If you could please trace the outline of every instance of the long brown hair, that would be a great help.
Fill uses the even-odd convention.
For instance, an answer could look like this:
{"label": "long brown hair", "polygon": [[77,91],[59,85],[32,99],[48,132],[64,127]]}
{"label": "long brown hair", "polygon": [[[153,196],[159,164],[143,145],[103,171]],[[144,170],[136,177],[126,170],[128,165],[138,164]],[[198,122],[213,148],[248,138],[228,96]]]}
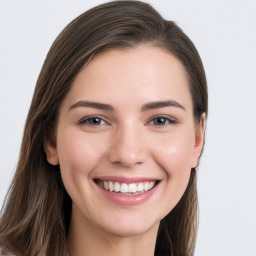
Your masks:
{"label": "long brown hair", "polygon": [[[79,72],[95,55],[109,49],[118,48],[122,49],[135,47],[142,44],[147,44],[159,47],[170,52],[179,59],[186,69],[189,81],[190,91],[193,101],[195,123],[199,122],[203,113],[207,113],[207,88],[205,75],[202,63],[196,48],[190,40],[174,22],[163,19],[158,12],[149,5],[139,1],[113,1],[93,8],[76,18],[62,31],[53,44],[46,58],[38,79],[25,127],[17,169],[5,201],[0,221],[0,243],[18,255],[27,256],[53,256],[51,255],[62,256],[67,254],[66,245],[66,238],[69,225],[71,210],[71,200],[64,187],[61,179],[59,167],[48,164],[44,149],[46,140],[50,140],[54,143],[54,132],[58,114],[58,109],[63,99],[69,91],[75,78]],[[155,255],[189,256],[193,255],[195,244],[198,220],[198,206],[196,186],[196,171],[192,168],[189,184],[181,200],[169,214],[161,221],[156,244]]]}

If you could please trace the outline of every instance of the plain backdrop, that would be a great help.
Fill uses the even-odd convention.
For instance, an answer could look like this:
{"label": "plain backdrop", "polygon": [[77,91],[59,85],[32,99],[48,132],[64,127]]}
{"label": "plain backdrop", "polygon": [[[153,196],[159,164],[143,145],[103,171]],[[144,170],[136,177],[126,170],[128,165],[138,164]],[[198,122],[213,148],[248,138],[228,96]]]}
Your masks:
{"label": "plain backdrop", "polygon": [[[205,147],[198,172],[198,184],[200,207],[200,225],[196,252],[196,256],[256,256],[256,181],[256,112],[256,4],[254,0],[161,0],[148,0],[166,19],[175,21],[194,42],[202,58],[207,75],[209,90],[209,115],[207,123],[206,140]],[[2,203],[17,162],[24,124],[37,78],[47,52],[53,41],[62,29],[74,18],[91,7],[103,2],[99,0],[89,1],[83,0],[15,0],[0,0],[0,179],[0,205]]]}

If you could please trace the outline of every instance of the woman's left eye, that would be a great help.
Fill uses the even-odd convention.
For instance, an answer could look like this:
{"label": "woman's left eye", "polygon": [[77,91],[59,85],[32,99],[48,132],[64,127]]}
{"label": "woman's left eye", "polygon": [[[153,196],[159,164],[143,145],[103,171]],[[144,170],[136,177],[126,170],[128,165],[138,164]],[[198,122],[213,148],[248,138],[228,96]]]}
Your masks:
{"label": "woman's left eye", "polygon": [[97,117],[89,117],[85,119],[84,119],[79,122],[79,124],[84,124],[92,126],[95,126],[104,125],[108,123],[101,118]]}
{"label": "woman's left eye", "polygon": [[161,126],[159,127],[163,126],[166,126],[170,124],[175,124],[178,122],[174,119],[169,117],[162,116],[158,116],[150,120],[150,122],[148,122],[148,125]]}

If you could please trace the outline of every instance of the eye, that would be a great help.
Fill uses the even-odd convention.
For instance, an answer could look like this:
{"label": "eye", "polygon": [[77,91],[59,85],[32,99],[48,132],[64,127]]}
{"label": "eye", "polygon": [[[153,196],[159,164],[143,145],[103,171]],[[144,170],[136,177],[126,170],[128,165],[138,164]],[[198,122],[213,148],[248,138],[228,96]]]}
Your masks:
{"label": "eye", "polygon": [[172,124],[176,124],[177,122],[174,118],[162,116],[158,116],[152,119],[148,122],[148,125],[161,126],[159,127],[163,126],[166,126]]}
{"label": "eye", "polygon": [[82,119],[83,120],[79,121],[79,124],[83,124],[93,126],[97,126],[109,124],[106,121],[101,118],[96,116],[91,116],[93,117],[89,117]]}

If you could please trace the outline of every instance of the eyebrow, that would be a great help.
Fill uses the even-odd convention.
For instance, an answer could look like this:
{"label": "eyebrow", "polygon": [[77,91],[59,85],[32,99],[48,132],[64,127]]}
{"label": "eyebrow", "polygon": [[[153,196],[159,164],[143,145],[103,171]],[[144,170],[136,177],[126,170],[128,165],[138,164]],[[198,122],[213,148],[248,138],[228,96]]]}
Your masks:
{"label": "eyebrow", "polygon": [[112,105],[108,104],[101,103],[89,101],[80,101],[72,105],[69,109],[69,110],[79,107],[85,107],[94,108],[102,110],[111,111],[111,112],[115,111],[114,107]]}
{"label": "eyebrow", "polygon": [[145,111],[150,110],[161,108],[168,107],[174,107],[179,108],[185,111],[186,111],[185,107],[181,105],[181,104],[176,101],[172,100],[169,100],[165,101],[159,101],[147,103],[142,106],[141,111]]}
{"label": "eyebrow", "polygon": [[[168,100],[164,101],[161,101],[151,102],[144,104],[141,108],[141,112],[142,112],[155,109],[167,107],[174,107],[179,108],[185,111],[186,111],[185,107],[176,101],[172,100]],[[69,109],[70,110],[79,107],[85,107],[94,108],[102,110],[110,111],[111,112],[115,112],[116,110],[112,105],[108,104],[90,101],[79,101],[71,106]]]}

